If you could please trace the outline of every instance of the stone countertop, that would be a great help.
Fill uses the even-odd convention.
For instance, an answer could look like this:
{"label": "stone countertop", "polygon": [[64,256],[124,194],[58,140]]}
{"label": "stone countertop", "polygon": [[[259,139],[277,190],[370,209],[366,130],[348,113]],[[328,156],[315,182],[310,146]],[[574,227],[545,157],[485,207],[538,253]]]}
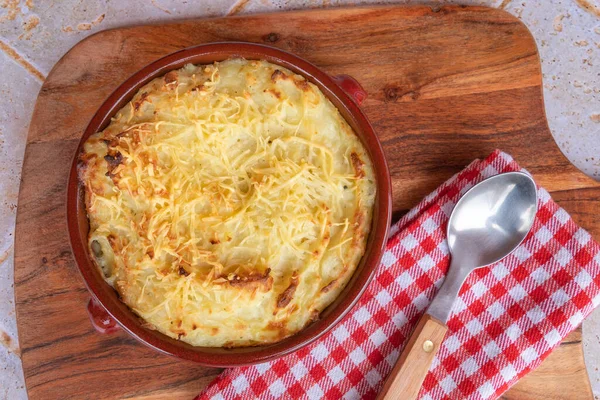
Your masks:
{"label": "stone countertop", "polygon": [[[29,123],[37,94],[47,74],[64,53],[85,37],[101,30],[121,26],[171,20],[295,9],[375,3],[383,3],[379,1],[331,0],[206,0],[201,2],[169,0],[143,0],[86,2],[82,0],[0,0],[0,68],[4,78],[0,82],[0,366],[0,399],[27,399],[20,362],[14,306],[13,279],[13,239],[20,174]],[[600,180],[600,0],[465,0],[457,3],[502,8],[521,19],[531,31],[540,51],[544,81],[544,95],[548,121],[555,140],[566,156],[587,175]],[[584,347],[587,367],[596,399],[600,400],[600,309],[584,322]],[[420,1],[402,0],[385,3],[416,4]]]}

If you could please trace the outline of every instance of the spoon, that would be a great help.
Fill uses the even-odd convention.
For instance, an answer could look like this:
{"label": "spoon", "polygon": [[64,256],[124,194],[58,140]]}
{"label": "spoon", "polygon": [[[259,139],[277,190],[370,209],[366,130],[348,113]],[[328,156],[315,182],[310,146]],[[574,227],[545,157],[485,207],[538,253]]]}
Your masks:
{"label": "spoon", "polygon": [[417,325],[377,399],[400,399],[405,400],[416,399],[431,364],[448,329],[446,325],[455,300],[464,281],[473,270],[499,261],[511,253],[525,238],[531,229],[537,209],[537,199],[535,183],[529,175],[519,172],[510,172],[493,176],[472,187],[456,204],[449,219],[447,231],[448,244],[451,256],[451,263],[445,280],[426,312]]}

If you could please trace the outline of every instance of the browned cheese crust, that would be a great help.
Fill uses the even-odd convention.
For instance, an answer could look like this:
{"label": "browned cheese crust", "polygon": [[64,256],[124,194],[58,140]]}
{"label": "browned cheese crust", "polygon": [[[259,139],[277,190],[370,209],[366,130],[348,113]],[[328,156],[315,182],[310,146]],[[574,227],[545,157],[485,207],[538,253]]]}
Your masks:
{"label": "browned cheese crust", "polygon": [[268,62],[234,59],[206,66],[190,65],[149,82],[116,114],[106,129],[89,137],[80,158],[79,177],[85,188],[85,201],[90,222],[89,245],[98,266],[125,303],[153,329],[196,346],[244,346],[276,342],[302,329],[337,297],[355,271],[363,255],[371,223],[375,186],[372,165],[364,146],[333,105],[316,86],[288,70]]}

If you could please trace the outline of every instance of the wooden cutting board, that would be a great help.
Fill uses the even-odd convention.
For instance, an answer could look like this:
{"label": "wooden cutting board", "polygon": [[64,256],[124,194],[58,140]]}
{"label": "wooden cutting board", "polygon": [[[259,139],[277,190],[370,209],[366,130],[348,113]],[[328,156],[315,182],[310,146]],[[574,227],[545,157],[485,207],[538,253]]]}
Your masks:
{"label": "wooden cutting board", "polygon": [[[506,12],[489,8],[452,6],[439,8],[419,7],[379,7],[321,10],[203,20],[116,29],[98,33],[79,43],[57,63],[42,86],[32,119],[25,156],[17,216],[15,278],[16,301],[22,360],[30,399],[132,398],[151,399],[192,399],[219,371],[164,356],[142,346],[123,332],[104,336],[92,330],[85,308],[89,296],[73,261],[67,238],[65,207],[67,174],[76,146],[92,114],[113,89],[139,68],[164,55],[200,43],[237,40],[270,44],[294,52],[333,74],[350,74],[360,81],[370,96],[362,106],[381,138],[389,161],[393,179],[395,216],[399,216],[445,180],[473,160],[499,148],[512,154],[582,226],[600,240],[600,184],[583,175],[567,161],[554,143],[544,115],[540,64],[534,40],[524,25]],[[505,395],[505,399],[547,399],[592,397],[583,359],[580,330],[575,332],[537,369]]]}

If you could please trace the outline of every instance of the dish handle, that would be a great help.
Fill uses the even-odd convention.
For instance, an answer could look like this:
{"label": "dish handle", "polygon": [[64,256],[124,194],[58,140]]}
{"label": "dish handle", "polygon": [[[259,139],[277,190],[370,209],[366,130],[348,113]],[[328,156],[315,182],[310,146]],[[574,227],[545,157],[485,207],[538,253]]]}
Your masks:
{"label": "dish handle", "polygon": [[341,88],[360,106],[367,97],[367,93],[356,79],[349,75],[341,74],[331,77],[337,84]]}
{"label": "dish handle", "polygon": [[99,333],[104,334],[111,334],[116,332],[121,329],[117,322],[113,319],[99,302],[93,297],[88,301],[87,309],[92,325]]}

